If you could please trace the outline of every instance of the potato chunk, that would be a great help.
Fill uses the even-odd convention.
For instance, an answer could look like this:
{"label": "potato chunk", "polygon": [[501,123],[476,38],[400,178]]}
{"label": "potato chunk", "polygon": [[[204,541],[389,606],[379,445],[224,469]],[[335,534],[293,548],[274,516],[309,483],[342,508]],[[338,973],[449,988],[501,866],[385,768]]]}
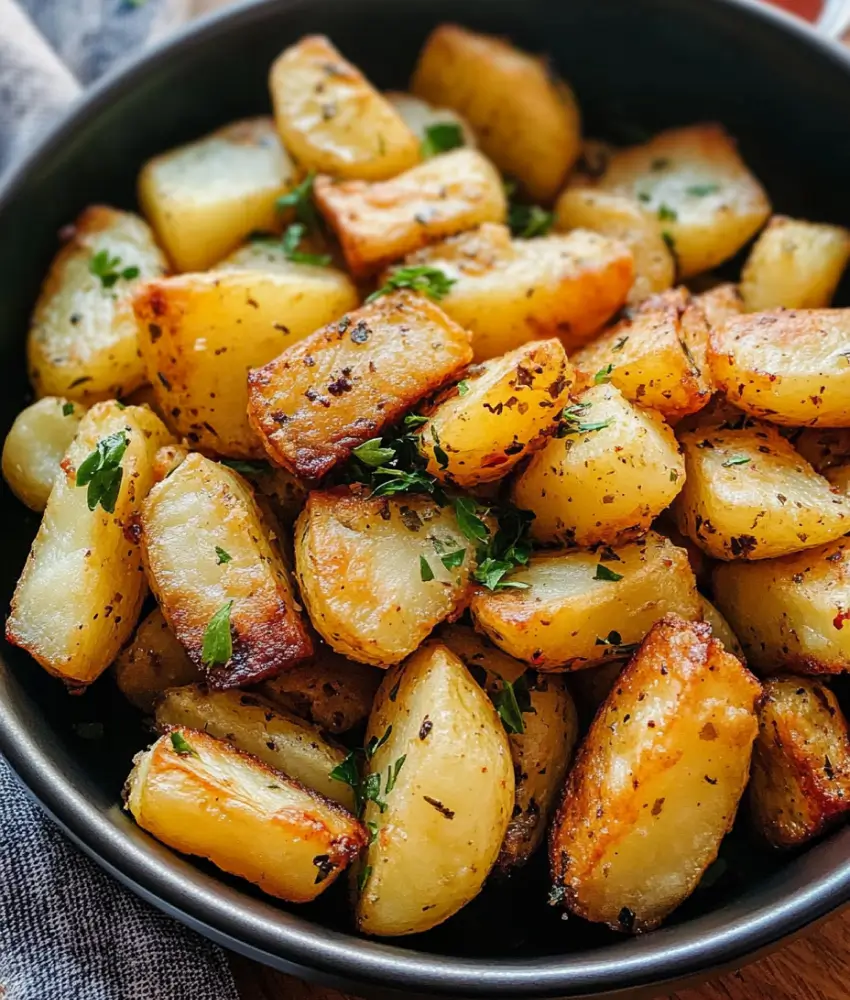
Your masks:
{"label": "potato chunk", "polygon": [[420,159],[419,141],[390,102],[371,85],[358,69],[346,61],[326,37],[312,34],[285,50],[272,65],[269,82],[278,130],[285,146],[303,169],[324,172],[338,177],[377,180],[389,178],[415,165]]}
{"label": "potato chunk", "polygon": [[711,331],[742,313],[744,306],[739,286],[731,282],[727,282],[716,286],[695,296],[695,301],[702,310]]}
{"label": "potato chunk", "polygon": [[512,500],[518,507],[535,512],[530,532],[537,541],[588,546],[601,542],[612,543],[645,534],[654,518],[674,499],[684,483],[685,467],[673,432],[658,414],[630,404],[615,386],[602,383],[584,391],[567,411],[561,431],[536,452],[513,484]]}
{"label": "potato chunk", "polygon": [[631,253],[624,244],[584,230],[527,240],[511,239],[508,227],[488,224],[407,257],[406,266],[436,266],[454,282],[440,304],[444,311],[473,334],[473,348],[476,360],[486,360],[522,346],[530,339],[558,336],[568,350],[587,341],[625,303],[634,275]]}
{"label": "potato chunk", "polygon": [[[47,670],[71,686],[87,686],[101,674],[132,634],[146,591],[139,550],[132,533],[133,520],[153,482],[153,460],[157,447],[171,439],[167,430],[149,410],[106,402],[94,405],[80,422],[78,431],[61,464],[62,472],[52,489],[38,533],[13,596],[11,612],[6,624],[6,640],[24,649]],[[84,461],[96,462],[99,455],[102,469],[91,484],[77,487],[76,476]]]}
{"label": "potato chunk", "polygon": [[158,606],[141,621],[131,642],[120,653],[113,665],[116,683],[120,691],[137,709],[152,715],[156,700],[167,688],[190,684],[201,679],[201,671],[189,658],[179,641],[169,627]]}
{"label": "potato chunk", "polygon": [[553,200],[581,150],[581,126],[578,106],[571,89],[562,81],[553,76],[551,68],[541,59],[520,50],[504,40],[445,23],[434,30],[423,47],[410,85],[414,94],[434,104],[451,107],[470,121],[483,150],[505,174],[517,180],[531,199],[546,202]]}
{"label": "potato chunk", "polygon": [[745,660],[743,649],[727,620],[715,606],[704,595],[700,594],[703,618],[711,627],[713,637],[722,643],[725,649],[743,661]]}
{"label": "potato chunk", "polygon": [[714,558],[754,560],[780,556],[830,541],[850,530],[850,507],[771,425],[749,420],[740,428],[699,429],[682,434],[679,441],[685,455],[686,481],[675,505],[680,530]]}
{"label": "potato chunk", "polygon": [[478,894],[500,851],[514,803],[514,775],[508,739],[494,707],[458,657],[442,644],[430,643],[387,674],[378,693],[367,731],[368,740],[384,741],[370,761],[369,772],[379,782],[377,793],[366,802],[364,822],[377,825],[377,833],[370,841],[360,873],[355,923],[361,932],[386,936],[422,932],[444,921]]}
{"label": "potato chunk", "polygon": [[428,393],[440,387],[472,359],[468,334],[425,297],[409,293],[398,293],[380,298],[311,335],[263,367],[249,372],[249,419],[272,460],[300,476],[316,480],[350,455],[356,446],[376,436]]}
{"label": "potato chunk", "polygon": [[812,466],[820,475],[827,475],[830,469],[850,463],[850,428],[822,429],[816,428],[802,430],[793,436],[792,440],[795,448]]}
{"label": "potato chunk", "polygon": [[752,746],[757,733],[755,705],[761,689],[754,677],[710,635],[709,625],[670,617],[655,625],[598,712],[570,774],[550,842],[551,873],[568,909],[588,920],[604,923],[616,930],[637,933],[654,928],[693,891],[732,825],[748,778]]}
{"label": "potato chunk", "polygon": [[213,272],[172,277],[142,285],[133,298],[139,325],[139,344],[158,402],[180,434],[186,437],[192,447],[207,453],[237,458],[257,458],[266,455],[262,444],[249,425],[247,413],[247,371],[265,364],[290,346],[358,304],[357,289],[343,273],[332,269],[301,265],[301,273],[275,274],[251,271]]}
{"label": "potato chunk", "polygon": [[610,159],[607,170],[597,183],[601,189],[637,199],[647,211],[657,216],[677,261],[679,278],[687,278],[715,267],[732,256],[759,230],[770,214],[770,204],[763,189],[738,155],[734,142],[720,125],[701,124],[662,132],[645,144],[616,152]]}
{"label": "potato chunk", "polygon": [[336,802],[332,802],[256,759],[202,732],[179,726],[164,735],[150,748],[137,756],[125,790],[127,807],[140,827],[181,853],[203,856],[225,872],[243,877],[271,895],[292,902],[308,902],[322,893],[360,852],[369,837],[363,826]]}
{"label": "potato chunk", "polygon": [[473,148],[477,146],[476,138],[469,124],[460,114],[449,108],[435,106],[411,94],[404,92],[387,92],[383,95],[392,105],[405,123],[417,137],[424,152],[429,155],[437,155],[437,151],[428,152],[428,131],[435,126],[448,126],[457,133],[462,142],[458,144]]}
{"label": "potato chunk", "polygon": [[709,349],[709,361],[714,381],[735,406],[775,423],[796,426],[850,427],[850,309],[788,311],[782,310],[741,316],[730,320],[711,334]]}
{"label": "potato chunk", "polygon": [[532,555],[528,565],[511,574],[511,581],[529,585],[525,590],[475,591],[470,606],[475,627],[490,637],[502,650],[540,670],[577,669],[599,663],[611,657],[622,656],[621,646],[641,641],[655,622],[669,612],[694,620],[701,618],[701,607],[687,553],[656,533],[649,533],[644,539],[611,550],[538,552]]}
{"label": "potato chunk", "polygon": [[153,488],[144,506],[142,518],[142,546],[148,578],[165,617],[194,664],[205,669],[210,685],[222,689],[259,681],[311,656],[312,646],[285,564],[244,479],[226,467],[193,452],[171,475]]}
{"label": "potato chunk", "polygon": [[845,817],[850,809],[850,738],[847,721],[832,691],[820,682],[796,677],[768,679],[764,687],[764,696],[759,713],[759,735],[754,746],[752,774],[748,792],[752,824],[759,835],[775,848],[792,848],[805,843]]}
{"label": "potato chunk", "polygon": [[43,284],[31,320],[27,343],[29,377],[37,396],[56,395],[86,403],[126,395],[145,382],[144,365],[138,353],[136,325],[129,297],[138,281],[158,277],[167,271],[166,259],[154,242],[151,230],[138,216],[103,206],[89,206],[67,231],[67,241],[54,259]]}
{"label": "potato chunk", "polygon": [[784,307],[794,309],[811,309],[829,306],[843,272],[850,258],[850,232],[842,227],[808,222],[775,215],[761,234],[751,250],[741,276],[741,290],[747,312],[757,312]]}
{"label": "potato chunk", "polygon": [[441,507],[428,497],[412,494],[401,497],[371,498],[367,490],[342,488],[335,490],[311,493],[296,526],[295,541],[296,570],[302,596],[314,626],[334,650],[355,660],[384,667],[398,662],[415,650],[440,621],[462,613],[469,593],[469,576],[475,565],[474,547],[460,529],[452,506]]}

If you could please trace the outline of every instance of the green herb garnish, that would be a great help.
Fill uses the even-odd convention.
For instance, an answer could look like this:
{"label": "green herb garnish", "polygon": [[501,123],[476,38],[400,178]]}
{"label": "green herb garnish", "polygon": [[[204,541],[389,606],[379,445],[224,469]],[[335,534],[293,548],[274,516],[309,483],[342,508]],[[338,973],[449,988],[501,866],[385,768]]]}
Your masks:
{"label": "green herb garnish", "polygon": [[277,199],[276,208],[280,211],[290,208],[294,209],[296,220],[302,224],[308,232],[318,226],[318,216],[313,199],[313,188],[315,177],[315,171],[310,171],[301,183],[288,192]]}
{"label": "green herb garnish", "polygon": [[720,190],[720,185],[716,183],[708,183],[704,184],[698,184],[692,185],[686,188],[686,194],[695,197],[703,197],[711,194],[716,193]]}
{"label": "green herb garnish", "polygon": [[221,464],[237,472],[248,475],[264,475],[271,472],[271,468],[267,462],[256,462],[224,458],[220,460]]}
{"label": "green herb garnish", "polygon": [[232,559],[231,555],[225,550],[219,546],[215,546],[215,550],[217,559],[217,565],[229,563]]}
{"label": "green herb garnish", "polygon": [[742,456],[735,456],[722,462],[722,467],[729,467],[747,464],[752,460],[748,457]]}
{"label": "green herb garnish", "polygon": [[508,210],[508,222],[513,236],[525,239],[546,235],[552,228],[554,221],[554,213],[548,211],[537,205],[511,204]]}
{"label": "green herb garnish", "polygon": [[362,892],[372,872],[372,866],[366,865],[358,872],[357,881],[358,890]]}
{"label": "green herb garnish", "polygon": [[468,380],[465,379],[460,382],[456,386],[459,396],[463,397],[463,396],[467,395],[470,390],[470,386]]}
{"label": "green herb garnish", "polygon": [[420,555],[419,559],[420,567],[420,577],[423,582],[428,582],[434,580],[434,573],[428,561],[424,555]]}
{"label": "green herb garnish", "polygon": [[609,382],[611,374],[614,369],[614,364],[609,363],[597,372],[594,376],[594,384],[601,384]]}
{"label": "green herb garnish", "polygon": [[62,409],[63,416],[68,416],[74,414],[74,404],[71,402],[67,402],[63,404]]}
{"label": "green herb garnish", "polygon": [[388,769],[384,795],[389,794],[393,789],[396,783],[400,771],[406,759],[406,754],[400,756]]}
{"label": "green herb garnish", "polygon": [[100,279],[102,286],[107,289],[112,288],[120,279],[131,280],[139,277],[140,269],[134,265],[121,268],[122,262],[120,256],[110,256],[109,251],[104,249],[94,254],[89,261],[89,272]]}
{"label": "green herb garnish", "polygon": [[421,155],[426,159],[462,146],[464,145],[464,138],[462,128],[455,122],[439,122],[425,127],[425,136],[421,144]]}
{"label": "green herb garnish", "polygon": [[206,666],[228,663],[232,656],[231,612],[234,601],[230,600],[223,605],[211,618],[204,632],[202,644],[202,663]]}
{"label": "green herb garnish", "polygon": [[331,256],[326,254],[316,254],[303,252],[298,249],[307,229],[304,223],[297,222],[290,225],[284,233],[281,242],[283,253],[288,261],[319,266],[329,266],[332,261]]}
{"label": "green herb garnish", "polygon": [[593,580],[616,582],[623,579],[623,575],[615,572],[602,563],[598,563]]}
{"label": "green herb garnish", "polygon": [[179,731],[172,731],[170,736],[172,747],[177,754],[181,756],[193,756],[198,757],[199,755],[183,736]]}
{"label": "green herb garnish", "polygon": [[396,453],[394,449],[390,447],[384,447],[381,443],[381,438],[372,438],[353,449],[353,453],[357,459],[369,467],[376,468],[380,467],[394,458]]}
{"label": "green herb garnish", "polygon": [[678,217],[677,211],[667,205],[662,203],[658,209],[658,219],[661,221],[677,221]]}
{"label": "green herb garnish", "polygon": [[451,570],[460,566],[464,561],[467,551],[463,549],[459,549],[440,556],[441,561],[447,570]]}
{"label": "green herb garnish", "polygon": [[128,445],[127,433],[123,430],[112,434],[98,442],[96,447],[79,466],[76,472],[75,482],[77,487],[88,486],[87,501],[88,509],[94,511],[99,503],[108,514],[114,512],[123,476],[121,461]]}
{"label": "green herb garnish", "polygon": [[502,678],[500,689],[492,695],[493,702],[508,732],[514,734],[523,734],[525,730],[522,714],[535,712],[531,704],[527,673],[525,673],[512,683]]}
{"label": "green herb garnish", "polygon": [[433,300],[440,300],[447,295],[456,279],[450,277],[437,267],[424,265],[400,268],[392,272],[385,284],[367,297],[366,303],[370,303],[383,296],[397,290],[406,288],[423,293]]}

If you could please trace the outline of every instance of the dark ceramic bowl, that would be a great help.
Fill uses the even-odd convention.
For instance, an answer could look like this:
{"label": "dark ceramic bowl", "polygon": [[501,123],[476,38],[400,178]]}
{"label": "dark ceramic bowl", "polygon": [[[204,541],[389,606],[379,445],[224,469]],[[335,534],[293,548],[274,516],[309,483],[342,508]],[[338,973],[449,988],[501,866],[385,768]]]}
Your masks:
{"label": "dark ceramic bowl", "polygon": [[[4,433],[27,396],[23,355],[27,319],[61,227],[92,200],[132,207],[136,172],[145,158],[227,122],[268,108],[266,73],[274,55],[305,32],[324,32],[381,87],[404,87],[422,40],[432,27],[445,19],[509,36],[530,50],[546,51],[577,89],[590,133],[635,141],[636,132],[705,119],[720,119],[740,140],[745,155],[782,212],[850,226],[850,57],[793,18],[742,0],[314,0],[262,0],[207,20],[146,55],[90,92],[0,189],[0,429]],[[601,996],[640,986],[647,990],[744,961],[836,909],[850,898],[850,830],[843,830],[782,863],[759,856],[738,833],[723,846],[728,868],[711,888],[700,888],[664,929],[626,940],[545,907],[545,872],[541,863],[506,884],[491,884],[477,901],[440,929],[391,944],[351,934],[342,885],[311,906],[285,909],[241,882],[176,855],[141,832],[120,808],[120,787],[146,734],[105,677],[82,698],[71,698],[18,650],[3,646],[0,667],[0,748],[36,798],[81,848],[145,899],[227,946],[285,970],[361,993],[512,997]],[[0,601],[6,607],[37,522],[3,487]],[[105,738],[94,744],[75,736],[75,722],[104,722]]]}

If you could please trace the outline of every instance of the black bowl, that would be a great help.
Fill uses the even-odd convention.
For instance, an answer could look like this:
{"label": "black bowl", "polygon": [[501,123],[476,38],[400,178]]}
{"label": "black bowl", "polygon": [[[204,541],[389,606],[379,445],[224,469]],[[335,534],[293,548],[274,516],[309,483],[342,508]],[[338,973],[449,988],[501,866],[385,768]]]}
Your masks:
{"label": "black bowl", "polygon": [[[92,200],[133,206],[135,174],[144,158],[235,118],[267,109],[266,73],[274,55],[305,32],[325,31],[379,86],[403,87],[425,34],[444,19],[511,36],[530,50],[546,51],[576,87],[590,133],[633,141],[639,131],[713,118],[729,126],[781,212],[850,225],[850,58],[800,22],[743,0],[406,0],[263,0],[200,23],[96,87],[8,179],[0,192],[0,428],[5,430],[27,397],[23,347],[29,312],[56,244],[56,231]],[[600,996],[639,986],[647,989],[740,962],[831,912],[850,899],[850,831],[841,831],[789,860],[764,859],[735,834],[723,850],[743,850],[746,858],[710,889],[697,892],[665,928],[632,941],[560,916],[544,905],[545,873],[541,863],[507,884],[489,886],[482,897],[441,929],[391,945],[351,935],[341,886],[309,907],[284,909],[242,883],[172,853],[140,831],[120,808],[120,790],[133,754],[147,739],[140,722],[121,701],[106,676],[82,698],[71,698],[19,651],[4,645],[0,665],[0,748],[34,795],[80,847],[143,897],[221,943],[274,966],[361,993],[473,996]],[[0,595],[7,604],[37,522],[3,487],[0,497],[3,531]],[[105,738],[94,744],[78,738],[74,723],[104,722]]]}

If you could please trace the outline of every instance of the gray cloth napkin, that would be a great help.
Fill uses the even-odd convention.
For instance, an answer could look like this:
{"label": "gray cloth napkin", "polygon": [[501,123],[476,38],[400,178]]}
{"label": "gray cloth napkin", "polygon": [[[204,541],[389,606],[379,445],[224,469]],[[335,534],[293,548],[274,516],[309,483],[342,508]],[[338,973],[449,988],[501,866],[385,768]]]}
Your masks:
{"label": "gray cloth napkin", "polygon": [[[5,1000],[239,1000],[223,951],[138,899],[81,855],[29,800],[7,764],[0,757],[0,999]],[[220,5],[222,0],[15,0],[0,0],[0,172],[7,167],[87,84],[135,51],[196,13]]]}

